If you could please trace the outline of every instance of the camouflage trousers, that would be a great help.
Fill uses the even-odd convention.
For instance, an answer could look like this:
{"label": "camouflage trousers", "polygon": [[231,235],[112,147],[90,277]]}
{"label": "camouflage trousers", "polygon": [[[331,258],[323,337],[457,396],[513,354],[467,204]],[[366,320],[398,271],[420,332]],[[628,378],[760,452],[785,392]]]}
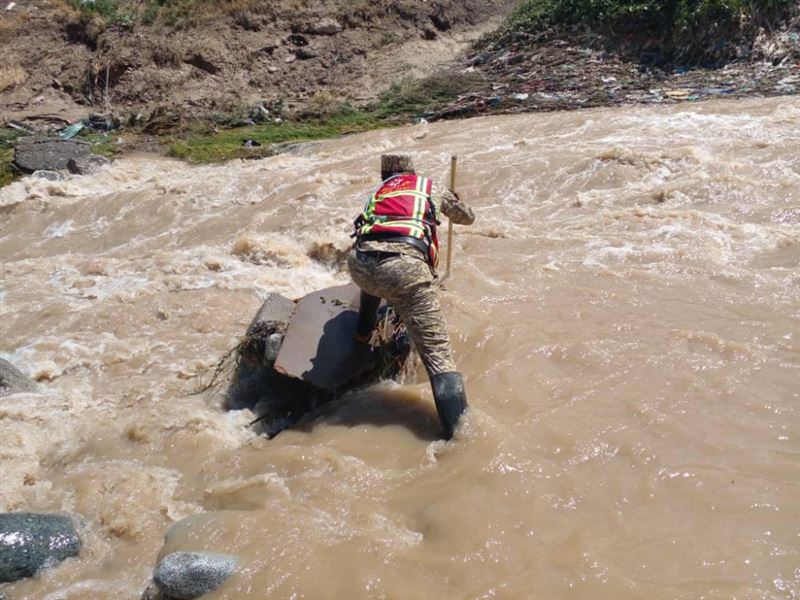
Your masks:
{"label": "camouflage trousers", "polygon": [[386,300],[397,312],[403,321],[429,376],[456,371],[451,348],[437,292],[433,284],[434,278],[430,268],[423,260],[404,254],[393,255],[380,252],[364,252],[352,249],[348,257],[348,266],[352,280],[366,293]]}

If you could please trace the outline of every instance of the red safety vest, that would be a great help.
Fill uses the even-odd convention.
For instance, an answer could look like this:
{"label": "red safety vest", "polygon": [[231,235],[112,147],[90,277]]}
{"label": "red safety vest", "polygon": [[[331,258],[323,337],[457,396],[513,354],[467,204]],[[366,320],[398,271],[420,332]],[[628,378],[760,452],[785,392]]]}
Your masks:
{"label": "red safety vest", "polygon": [[432,183],[430,179],[412,174],[401,174],[392,177],[383,182],[368,200],[363,212],[356,220],[355,225],[356,229],[355,233],[359,241],[381,240],[407,243],[418,248],[424,252],[430,265],[434,268],[438,262],[438,247],[437,226],[439,222],[439,214],[431,198]]}

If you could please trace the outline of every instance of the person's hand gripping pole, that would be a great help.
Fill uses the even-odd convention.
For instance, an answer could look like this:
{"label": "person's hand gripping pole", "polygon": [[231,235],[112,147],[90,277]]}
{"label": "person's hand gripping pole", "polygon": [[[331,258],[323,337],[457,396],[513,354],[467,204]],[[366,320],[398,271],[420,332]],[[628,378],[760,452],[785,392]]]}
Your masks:
{"label": "person's hand gripping pole", "polygon": [[[452,219],[448,219],[447,253],[446,262],[446,268],[444,276],[439,280],[442,282],[450,276],[451,272],[451,267],[453,247],[454,230]],[[450,179],[450,190],[455,192],[457,167],[457,155],[451,156]]]}

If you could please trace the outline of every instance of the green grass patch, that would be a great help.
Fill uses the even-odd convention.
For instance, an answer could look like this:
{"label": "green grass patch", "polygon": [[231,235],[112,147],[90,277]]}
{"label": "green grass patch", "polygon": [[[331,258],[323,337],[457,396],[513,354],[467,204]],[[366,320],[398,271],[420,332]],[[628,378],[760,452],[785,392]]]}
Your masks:
{"label": "green grass patch", "polygon": [[478,74],[466,74],[450,72],[443,72],[421,79],[404,79],[392,85],[387,91],[382,94],[378,103],[374,110],[381,116],[404,115],[419,114],[434,111],[464,94],[488,89],[488,83]]}
{"label": "green grass patch", "polygon": [[26,134],[13,128],[0,128],[0,188],[11,183],[19,177],[19,173],[12,166],[14,152],[13,145],[17,138]]}
{"label": "green grass patch", "polygon": [[[289,121],[278,123],[273,122],[215,132],[198,130],[182,138],[172,140],[167,155],[196,163],[218,162],[237,158],[257,158],[271,154],[270,145],[295,141],[308,141],[335,137],[346,134],[367,131],[382,126],[381,122],[371,113],[360,111],[354,111],[333,115],[323,120]],[[252,140],[261,146],[245,148],[246,140]]]}
{"label": "green grass patch", "polygon": [[517,7],[491,41],[512,42],[527,34],[537,34],[554,27],[587,26],[595,31],[670,54],[699,59],[720,52],[720,43],[726,43],[729,38],[756,31],[757,26],[790,16],[797,7],[797,0],[523,0]]}
{"label": "green grass patch", "polygon": [[[197,163],[217,162],[238,158],[258,158],[271,154],[270,145],[296,141],[308,141],[328,138],[401,124],[416,116],[430,114],[463,94],[484,89],[489,85],[480,76],[445,73],[418,80],[406,79],[395,84],[382,94],[376,103],[363,109],[356,109],[346,104],[340,104],[335,110],[319,109],[314,116],[307,114],[296,120],[289,120],[279,123],[271,122],[219,131],[198,129],[185,136],[173,138],[169,146],[168,154],[173,157]],[[247,148],[245,144],[248,139],[261,145]]]}
{"label": "green grass patch", "polygon": [[0,149],[0,188],[1,188],[11,183],[18,178],[19,175],[11,165],[13,160],[13,149]]}
{"label": "green grass patch", "polygon": [[82,20],[86,22],[93,20],[99,20],[103,25],[120,24],[130,24],[138,20],[138,15],[139,11],[135,5],[129,2],[125,2],[120,0],[67,0],[67,4],[77,11],[80,15]]}
{"label": "green grass patch", "polygon": [[215,0],[63,0],[78,12],[84,21],[96,20],[105,25],[121,24],[130,26],[139,23],[146,25],[160,23],[175,28],[191,27],[200,24],[204,18],[224,14],[234,14],[252,5],[258,7],[256,0],[226,0],[222,2]]}
{"label": "green grass patch", "polygon": [[89,143],[93,154],[97,154],[109,158],[113,158],[120,153],[120,144],[119,146],[120,135],[116,133],[88,132],[84,130],[77,136],[79,140]]}

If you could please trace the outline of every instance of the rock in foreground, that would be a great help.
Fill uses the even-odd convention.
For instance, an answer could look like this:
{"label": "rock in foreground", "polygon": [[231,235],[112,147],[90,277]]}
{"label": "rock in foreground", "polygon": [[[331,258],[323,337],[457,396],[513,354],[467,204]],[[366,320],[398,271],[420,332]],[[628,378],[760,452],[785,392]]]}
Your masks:
{"label": "rock in foreground", "polygon": [[70,159],[76,159],[91,155],[91,148],[88,143],[75,140],[65,140],[57,138],[50,138],[43,136],[22,137],[16,142],[14,156],[14,163],[23,173],[32,173],[36,171],[54,171],[66,169]]}
{"label": "rock in foreground", "polygon": [[81,547],[81,543],[72,520],[67,516],[51,514],[19,513],[1,513],[0,518],[0,582],[11,582],[35,575],[41,568],[55,564],[69,557],[77,555]]}
{"label": "rock in foreground", "polygon": [[86,175],[91,174],[99,170],[100,168],[111,164],[110,160],[102,156],[96,155],[90,155],[74,158],[70,158],[67,164],[67,167],[71,174]]}
{"label": "rock in foreground", "polygon": [[20,392],[28,392],[36,390],[36,383],[27,378],[23,373],[12,364],[3,359],[0,359],[0,397]]}
{"label": "rock in foreground", "polygon": [[214,590],[220,586],[235,569],[237,560],[231,555],[202,552],[188,552],[180,551],[169,554],[160,561],[155,570],[153,579],[161,593],[168,598],[178,600],[188,600],[197,598]]}

